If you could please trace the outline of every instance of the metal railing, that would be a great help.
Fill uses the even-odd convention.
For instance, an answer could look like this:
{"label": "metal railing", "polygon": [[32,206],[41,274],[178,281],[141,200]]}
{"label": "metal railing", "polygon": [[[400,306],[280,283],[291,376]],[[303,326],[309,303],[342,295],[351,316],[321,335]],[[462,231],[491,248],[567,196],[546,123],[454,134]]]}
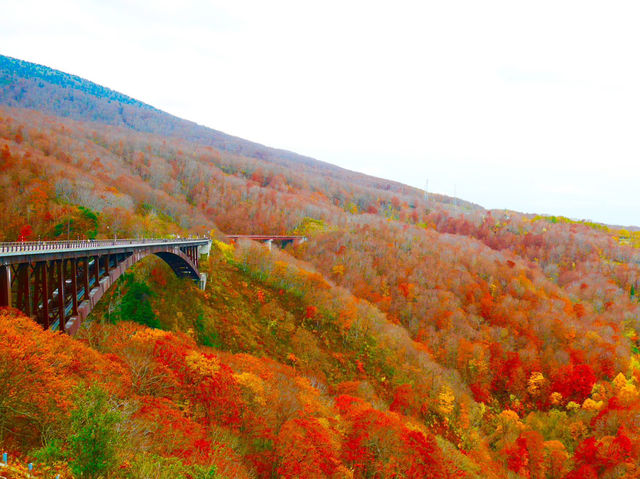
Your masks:
{"label": "metal railing", "polygon": [[112,246],[120,246],[141,245],[163,243],[182,243],[201,242],[210,239],[205,237],[200,238],[160,238],[152,239],[148,238],[138,239],[88,240],[43,241],[8,242],[0,243],[0,253],[33,252],[75,249],[88,249]]}
{"label": "metal railing", "polygon": [[[27,463],[24,465],[17,463],[9,464],[9,460],[8,453],[2,453],[2,459],[0,462],[0,472],[4,474],[5,472],[9,472],[9,477],[33,478],[38,477],[31,474],[34,472],[34,463]],[[55,477],[55,479],[60,479],[60,475],[58,473]],[[0,478],[4,478],[5,476],[0,475]]]}

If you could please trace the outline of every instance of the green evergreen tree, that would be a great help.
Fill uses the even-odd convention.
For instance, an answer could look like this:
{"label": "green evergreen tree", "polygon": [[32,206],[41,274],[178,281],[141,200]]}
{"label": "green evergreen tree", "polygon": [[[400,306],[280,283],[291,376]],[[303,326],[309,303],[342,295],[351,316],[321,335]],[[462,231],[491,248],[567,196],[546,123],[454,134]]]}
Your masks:
{"label": "green evergreen tree", "polygon": [[121,413],[111,405],[107,393],[95,385],[78,398],[77,407],[71,414],[71,432],[69,438],[71,457],[70,463],[72,471],[76,476],[86,478],[95,478],[103,476],[116,466],[117,425],[121,420]]}
{"label": "green evergreen tree", "polygon": [[133,274],[128,273],[122,276],[125,283],[124,289],[126,290],[120,305],[120,320],[132,321],[154,328],[159,328],[160,325],[152,308],[149,300],[154,294],[148,284],[144,282],[136,280]]}

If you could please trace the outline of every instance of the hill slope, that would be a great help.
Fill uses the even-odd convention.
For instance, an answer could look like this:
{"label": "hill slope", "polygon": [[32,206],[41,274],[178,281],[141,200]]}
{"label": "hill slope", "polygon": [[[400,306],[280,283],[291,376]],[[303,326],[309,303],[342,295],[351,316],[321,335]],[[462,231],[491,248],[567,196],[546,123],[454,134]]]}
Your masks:
{"label": "hill slope", "polygon": [[[34,366],[14,382],[0,383],[0,398],[12,398],[12,404],[0,402],[0,441],[14,452],[80,472],[81,415],[92,408],[113,419],[104,430],[121,432],[107,463],[110,475],[146,478],[166,469],[175,477],[252,477],[633,477],[639,473],[640,349],[640,234],[560,217],[537,217],[502,211],[489,212],[469,204],[451,205],[445,197],[426,204],[419,190],[296,158],[242,154],[164,131],[138,131],[123,124],[120,106],[139,119],[145,111],[156,116],[149,124],[158,129],[166,115],[138,102],[47,70],[37,73],[28,65],[13,69],[4,65],[3,101],[15,106],[0,106],[0,233],[2,239],[124,236],[210,233],[305,233],[310,241],[280,253],[246,242],[233,246],[217,240],[207,266],[211,278],[204,293],[174,278],[161,262],[144,261],[111,290],[80,337],[64,338],[37,330],[16,312],[4,312],[0,340],[0,378],[9,377],[27,357]],[[100,389],[84,395],[75,391],[95,382]],[[57,103],[52,107],[38,89],[48,91]],[[86,116],[106,111],[103,124]],[[87,106],[72,110],[77,95]],[[47,366],[58,356],[58,369]],[[43,396],[36,405],[28,399]]]}
{"label": "hill slope", "polygon": [[[268,147],[226,134],[171,115],[132,98],[76,76],[43,66],[0,55],[0,103],[12,107],[28,108],[75,120],[101,123],[128,128],[132,130],[179,138],[198,144],[210,146],[229,153],[262,160],[290,168],[298,168],[302,165],[308,174],[320,174],[329,178],[397,192],[418,191],[395,182],[374,178],[291,152]],[[435,200],[447,198],[434,195]],[[469,206],[466,202],[458,200]]]}

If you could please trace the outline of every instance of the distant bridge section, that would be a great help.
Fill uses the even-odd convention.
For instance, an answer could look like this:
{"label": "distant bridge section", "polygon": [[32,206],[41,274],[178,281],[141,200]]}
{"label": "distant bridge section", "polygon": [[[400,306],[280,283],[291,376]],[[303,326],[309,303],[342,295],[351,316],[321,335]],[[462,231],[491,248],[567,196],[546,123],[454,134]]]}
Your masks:
{"label": "distant bridge section", "polygon": [[189,278],[202,284],[206,279],[199,271],[199,256],[209,252],[211,244],[209,238],[179,239],[125,239],[100,241],[88,240],[68,241],[0,243],[0,307],[12,306],[32,317],[45,328],[51,328],[74,334],[108,288],[132,265],[146,256],[153,254],[164,260],[179,278]]}
{"label": "distant bridge section", "polygon": [[234,243],[238,240],[244,239],[256,241],[266,244],[271,249],[272,243],[276,243],[282,248],[290,244],[297,245],[306,241],[308,239],[304,236],[286,235],[226,235],[227,239],[233,243]]}

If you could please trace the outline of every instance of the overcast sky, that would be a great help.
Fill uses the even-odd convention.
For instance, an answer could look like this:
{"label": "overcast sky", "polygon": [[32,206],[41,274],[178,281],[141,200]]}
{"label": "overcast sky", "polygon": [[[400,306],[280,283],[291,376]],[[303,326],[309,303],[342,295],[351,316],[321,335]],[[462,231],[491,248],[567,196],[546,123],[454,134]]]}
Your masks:
{"label": "overcast sky", "polygon": [[486,1],[336,1],[306,2],[301,0],[155,1],[60,1],[6,0],[0,3],[0,53],[76,74],[129,95],[178,116],[267,145],[291,150],[351,169],[399,181],[423,188],[428,177],[430,191],[458,196],[488,207],[562,215],[624,225],[640,223],[640,2]]}

